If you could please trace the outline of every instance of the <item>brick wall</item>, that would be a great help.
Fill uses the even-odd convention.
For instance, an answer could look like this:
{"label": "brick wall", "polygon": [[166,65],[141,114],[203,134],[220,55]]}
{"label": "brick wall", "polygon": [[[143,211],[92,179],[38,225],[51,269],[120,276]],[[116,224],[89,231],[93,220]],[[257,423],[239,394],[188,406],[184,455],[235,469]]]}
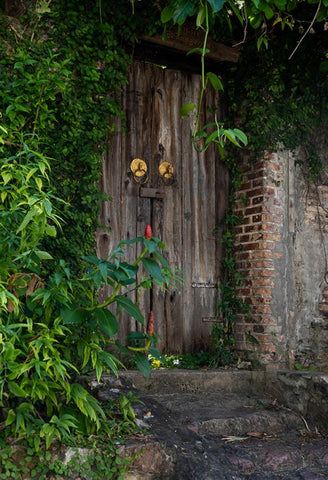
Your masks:
{"label": "brick wall", "polygon": [[[285,196],[283,183],[284,175],[282,162],[277,154],[266,154],[261,161],[251,164],[245,155],[242,167],[243,174],[242,183],[235,196],[234,212],[242,217],[242,223],[235,228],[236,264],[236,269],[245,276],[245,284],[237,290],[237,294],[243,298],[250,306],[250,315],[240,314],[236,326],[236,338],[237,348],[243,351],[255,351],[258,359],[269,367],[281,366],[285,359],[281,346],[285,341],[283,332],[282,315],[276,315],[274,293],[282,279],[276,264],[283,260],[283,254],[281,248],[285,217]],[[251,341],[252,337],[259,341],[258,345]]]}

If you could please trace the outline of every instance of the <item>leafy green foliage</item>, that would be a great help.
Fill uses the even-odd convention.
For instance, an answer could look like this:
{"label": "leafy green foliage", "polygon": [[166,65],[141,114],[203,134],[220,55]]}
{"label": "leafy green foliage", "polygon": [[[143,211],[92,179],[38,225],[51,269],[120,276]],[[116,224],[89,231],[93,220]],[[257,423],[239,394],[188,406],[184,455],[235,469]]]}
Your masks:
{"label": "leafy green foliage", "polygon": [[[117,314],[122,308],[139,323],[144,325],[144,317],[137,304],[130,299],[130,294],[155,282],[164,286],[174,277],[161,251],[165,248],[159,239],[135,239],[144,244],[143,252],[133,265],[124,261],[124,241],[106,261],[92,255],[95,229],[98,225],[99,191],[98,181],[101,174],[101,155],[114,128],[112,119],[122,115],[119,99],[120,89],[126,80],[128,58],[120,44],[120,34],[133,37],[128,19],[113,15],[110,5],[102,10],[103,18],[99,20],[99,9],[70,0],[64,4],[60,1],[31,3],[25,17],[20,17],[15,28],[4,15],[0,21],[0,181],[0,219],[1,223],[0,280],[0,442],[15,443],[40,455],[55,442],[76,443],[78,436],[85,445],[87,437],[98,431],[98,438],[114,439],[119,423],[113,413],[113,405],[102,406],[87,388],[80,383],[81,374],[95,373],[99,381],[104,371],[116,374],[122,366],[116,351],[134,356],[144,374],[149,374],[149,366],[144,351],[155,351],[156,336],[143,333],[138,348],[122,345],[113,338],[119,330]],[[126,463],[118,458],[115,446],[104,464],[107,478],[116,478]],[[131,401],[121,398],[119,409],[130,432],[133,427]],[[1,459],[5,469],[1,475],[19,477],[15,466],[4,458],[8,453],[5,448]],[[107,300],[100,305],[98,292],[105,283],[113,291]],[[46,478],[43,460],[31,471],[32,477]],[[136,282],[140,265],[144,268],[143,282]],[[121,22],[119,34],[115,29],[117,19]],[[30,466],[22,465],[22,473]],[[59,473],[58,466],[53,471]]]}
{"label": "leafy green foliage", "polygon": [[244,278],[237,270],[235,266],[235,259],[234,255],[235,249],[235,241],[233,231],[234,227],[240,223],[240,218],[228,210],[226,214],[226,230],[222,238],[224,249],[223,268],[224,266],[224,278],[220,286],[220,298],[217,307],[222,322],[217,322],[213,325],[211,337],[211,341],[214,347],[214,354],[213,363],[219,365],[230,364],[233,360],[233,351],[235,346],[234,333],[234,329],[237,317],[240,314],[249,315],[249,306],[247,302],[239,297],[236,290],[244,284]]}
{"label": "leafy green foliage", "polygon": [[[0,83],[1,225],[0,300],[1,438],[10,441],[14,437],[40,451],[56,440],[71,442],[74,434],[84,436],[102,430],[108,442],[117,426],[109,410],[99,403],[79,381],[80,374],[95,372],[98,380],[104,371],[116,372],[121,365],[113,349],[118,348],[121,353],[135,356],[135,361],[144,374],[150,373],[145,351],[160,359],[154,345],[156,338],[138,331],[137,346],[121,345],[112,339],[119,329],[116,314],[122,308],[142,326],[145,321],[139,307],[130,300],[129,293],[157,282],[167,284],[174,278],[161,251],[163,246],[158,239],[136,239],[121,243],[109,259],[100,260],[93,256],[94,232],[98,225],[99,181],[101,173],[101,156],[110,134],[115,129],[113,117],[123,116],[119,100],[121,86],[125,83],[129,58],[122,43],[133,42],[140,16],[129,14],[127,2],[118,7],[114,2],[86,4],[76,0],[31,3],[26,15],[13,24],[3,15],[0,21]],[[232,77],[236,89],[229,89],[231,112],[239,118],[241,129],[245,124],[252,139],[250,147],[256,151],[280,141],[295,146],[312,132],[312,120],[326,101],[326,46],[309,42],[307,61],[312,68],[302,78],[304,58],[289,67],[269,51],[259,56],[250,50],[243,58],[242,68]],[[254,36],[258,47],[268,47],[269,32],[293,26],[292,12],[299,2],[286,0],[246,1],[244,13],[232,0],[218,1],[171,0],[162,13],[162,22],[182,24],[191,15],[204,33],[204,43],[200,50],[202,61],[202,93],[209,84],[216,90],[223,90],[220,77],[205,70],[206,43],[209,34],[221,18],[233,31],[232,16],[243,26],[247,16],[251,27],[261,29]],[[212,337],[219,362],[224,363],[231,349],[234,318],[240,306],[234,292],[241,280],[236,274],[233,262],[231,231],[225,234],[227,278],[222,288],[220,310],[225,323],[216,325]],[[195,133],[208,146],[213,140],[222,149],[231,143],[240,147],[246,145],[248,137],[238,128],[225,129],[216,123],[199,128],[197,119]],[[132,266],[122,258],[123,248],[136,241],[143,242],[144,251]],[[108,300],[99,305],[98,290],[105,282],[112,292]],[[121,400],[124,422],[131,412],[129,402]],[[316,17],[320,21],[327,13],[327,2],[323,1]],[[139,285],[136,275],[141,264],[148,275]],[[293,50],[289,39],[278,52],[286,54]],[[188,114],[195,106],[191,103],[182,110],[182,116]],[[307,143],[310,158],[316,159],[312,143]],[[12,475],[11,464],[7,461],[6,476]],[[312,173],[317,172],[318,162],[312,161]],[[309,19],[304,13],[297,26]],[[41,472],[35,467],[34,476],[41,478]],[[295,44],[296,35],[288,37]]]}
{"label": "leafy green foliage", "polygon": [[[130,11],[127,18],[113,14],[110,6],[102,6],[103,19],[99,22],[99,9],[95,3],[92,7],[75,0],[64,2],[56,0],[41,11],[37,2],[31,3],[24,17],[20,17],[15,28],[2,15],[0,23],[0,106],[2,128],[8,129],[9,137],[2,144],[2,151],[10,158],[14,144],[23,142],[34,152],[40,148],[45,155],[51,157],[51,179],[55,193],[66,201],[61,206],[61,214],[65,221],[57,235],[44,240],[45,249],[50,249],[53,256],[67,260],[76,274],[81,273],[80,258],[94,250],[94,232],[98,226],[99,200],[109,200],[100,193],[98,184],[101,174],[102,153],[108,141],[108,136],[115,128],[113,119],[122,116],[120,101],[120,91],[126,80],[129,58],[119,42],[123,31],[126,37],[133,37],[131,27],[135,25]],[[120,29],[117,28],[116,20],[121,22]]]}
{"label": "leafy green foliage", "polygon": [[202,48],[196,47],[189,51],[188,54],[197,52],[201,54],[201,88],[197,104],[195,103],[187,103],[182,106],[180,113],[181,118],[187,116],[191,111],[196,110],[196,118],[192,138],[194,147],[199,151],[203,151],[207,149],[209,145],[213,143],[217,146],[222,157],[225,155],[225,144],[227,140],[238,147],[247,145],[247,137],[240,129],[225,129],[223,123],[218,123],[217,118],[215,113],[215,122],[199,127],[200,117],[200,113],[203,106],[203,98],[209,83],[215,91],[220,91],[224,90],[223,84],[219,76],[212,72],[205,72],[205,58],[208,51],[207,44],[211,21],[222,8],[225,0],[212,0],[198,3],[192,0],[172,0],[168,6],[163,9],[161,19],[163,23],[171,22],[179,24],[184,23],[188,16],[193,16],[197,11],[196,27],[202,29],[204,33],[204,38]]}
{"label": "leafy green foliage", "polygon": [[[163,22],[181,24],[192,17],[196,24],[204,33],[203,47],[194,49],[189,53],[201,53],[202,88],[197,108],[197,115],[193,139],[195,147],[199,150],[206,150],[210,144],[215,143],[230,170],[232,182],[232,189],[238,187],[241,175],[237,164],[242,158],[242,152],[230,147],[247,147],[254,160],[265,151],[272,151],[283,147],[294,151],[301,146],[307,157],[309,179],[314,180],[318,175],[322,167],[316,146],[315,128],[327,121],[327,37],[325,33],[326,25],[321,21],[328,16],[328,3],[317,0],[306,2],[283,0],[249,0],[239,3],[227,0],[217,1],[204,0],[198,3],[191,0],[171,0],[164,11]],[[207,53],[207,39],[210,34],[220,41],[226,29],[222,28],[224,23],[235,38],[241,37],[243,46],[240,63],[235,67],[225,69],[225,99],[229,113],[228,120],[239,127],[227,129],[216,120],[199,128],[199,114],[205,89],[209,81],[214,89],[222,90],[221,79],[205,69],[205,60]],[[234,344],[234,324],[238,314],[249,314],[249,307],[236,295],[236,289],[243,284],[243,280],[236,270],[234,258],[234,220],[228,211],[226,219],[226,232],[223,238],[225,249],[224,265],[225,277],[221,287],[221,297],[218,307],[223,323],[214,324],[212,335],[219,363],[228,361]],[[181,118],[194,110],[196,104],[190,103],[182,107]],[[246,333],[247,340],[253,343],[257,339]]]}
{"label": "leafy green foliage", "polygon": [[216,323],[213,329],[210,339],[214,346],[205,351],[200,351],[192,353],[173,355],[164,355],[159,358],[155,356],[150,355],[150,363],[152,369],[187,369],[191,370],[216,368],[233,364],[236,360],[233,352],[234,340],[232,336],[227,337],[226,333],[221,326],[217,328],[218,323]]}
{"label": "leafy green foliage", "polygon": [[[121,447],[124,441],[135,429],[133,404],[138,401],[132,394],[122,395],[116,400],[109,400],[101,406],[107,415],[107,433],[102,430],[97,436],[83,437],[76,437],[70,448],[70,458],[63,462],[64,450],[56,449],[49,451],[41,444],[38,451],[25,445],[9,445],[7,439],[0,437],[0,478],[7,478],[16,479],[27,478],[46,479],[59,476],[64,479],[69,479],[77,477],[95,479],[105,478],[112,479],[123,479],[128,469],[135,457],[122,455]],[[53,425],[47,425],[48,432],[58,429],[66,431],[71,419],[68,414],[60,420],[55,417]]]}
{"label": "leafy green foliage", "polygon": [[[205,90],[209,81],[215,90],[223,90],[223,85],[220,78],[212,72],[205,72],[205,57],[208,52],[207,41],[210,34],[215,37],[218,30],[222,38],[222,22],[229,26],[231,36],[240,35],[238,28],[243,27],[244,44],[248,33],[252,41],[255,37],[257,50],[268,49],[270,38],[275,48],[269,52],[273,57],[274,70],[268,70],[261,76],[262,64],[253,69],[249,65],[257,56],[255,52],[244,56],[246,72],[239,65],[232,90],[240,96],[239,100],[244,105],[243,109],[251,125],[258,126],[261,117],[261,126],[268,116],[268,111],[273,110],[281,100],[281,91],[270,92],[270,87],[275,85],[273,79],[277,78],[277,71],[281,70],[282,51],[290,60],[307,36],[310,26],[328,17],[328,3],[317,0],[310,0],[305,8],[299,5],[303,2],[286,0],[248,0],[244,4],[228,0],[206,0],[199,2],[192,0],[170,0],[162,12],[161,20],[165,24],[182,24],[191,17],[195,18],[196,27],[204,31],[204,38],[202,48],[196,47],[188,53],[201,53],[202,86],[198,103],[193,139],[195,147],[200,150],[205,149],[214,142],[224,158],[227,140],[237,147],[246,146],[248,142],[246,134],[239,129],[225,129],[223,125],[216,125],[216,129],[207,130],[208,127],[215,127],[214,123],[199,128],[199,118]],[[299,91],[302,87],[300,77],[294,88],[288,91],[289,97],[283,95],[285,105],[293,117],[284,122],[280,122],[281,112],[277,112],[271,122],[265,122],[265,130],[268,135],[288,137],[292,126],[300,138],[313,122],[307,121],[306,126],[299,121],[298,110],[303,114],[307,108],[317,115],[317,105],[302,96],[302,105],[298,105]],[[265,101],[254,111],[250,106],[250,102],[245,102],[247,94],[256,96],[258,100],[264,97]],[[187,103],[180,109],[182,118],[195,108],[195,103]],[[281,34],[287,25],[292,32],[293,46],[288,42],[288,34],[282,39]],[[254,71],[253,80],[261,81],[261,85],[253,85],[248,91],[246,79],[252,76]],[[316,65],[314,76],[326,69],[322,62],[320,66]],[[290,77],[295,79],[295,64],[292,62]],[[310,148],[309,157],[316,161],[314,149]],[[314,57],[322,59],[325,52],[320,44],[321,53]],[[297,28],[306,32],[300,40]],[[304,57],[302,56],[300,68],[304,68]],[[249,24],[256,33],[249,32]],[[235,104],[236,100],[233,95],[231,104]],[[319,4],[313,11],[312,4]],[[313,64],[313,59],[309,58],[309,63]],[[315,77],[312,84],[317,84]],[[288,44],[289,52],[285,52]],[[319,50],[316,45],[313,50]],[[296,122],[292,121],[296,115]],[[311,97],[310,87],[308,93]],[[232,93],[228,92],[230,99]]]}
{"label": "leafy green foliage", "polygon": [[48,253],[40,250],[40,239],[47,235],[55,238],[60,222],[60,218],[51,202],[56,199],[59,206],[59,201],[50,193],[43,192],[43,183],[48,181],[49,167],[49,159],[30,149],[27,145],[23,143],[23,148],[16,154],[2,160],[0,168],[0,175],[2,179],[0,186],[0,195],[1,199],[0,210],[2,220],[2,227],[0,232],[1,252],[3,259],[10,259],[12,250],[18,253],[14,263],[20,263],[22,267],[29,265],[37,265],[38,261],[52,258]]}
{"label": "leafy green foliage", "polygon": [[[116,248],[108,260],[103,260],[91,255],[84,258],[84,274],[79,280],[72,276],[68,264],[63,260],[58,262],[46,251],[41,249],[40,245],[46,235],[54,236],[61,225],[60,218],[56,213],[62,202],[50,192],[49,159],[37,151],[32,151],[26,144],[20,145],[15,143],[16,153],[1,159],[0,172],[2,179],[0,190],[2,201],[0,212],[1,230],[0,275],[0,406],[1,438],[20,440],[37,451],[41,448],[49,448],[54,441],[72,444],[74,435],[87,436],[98,431],[109,434],[108,414],[92,394],[79,381],[81,375],[95,373],[98,383],[104,371],[117,375],[122,364],[113,350],[114,347],[136,356],[136,361],[144,374],[148,374],[145,353],[156,341],[155,335],[143,333],[143,345],[136,349],[121,345],[113,339],[119,328],[116,314],[123,309],[140,324],[144,325],[144,317],[137,304],[130,297],[130,293],[156,282],[162,286],[173,280],[174,276],[160,251],[165,247],[158,238],[140,238],[135,240],[144,244],[143,251],[137,260],[131,265],[125,261],[122,245]],[[99,303],[99,290],[105,283],[110,287],[111,293],[106,301]],[[143,265],[145,277],[149,277],[150,281],[139,284],[137,280],[139,266]],[[10,138],[10,129],[6,135],[4,128],[4,139]]]}
{"label": "leafy green foliage", "polygon": [[212,354],[211,352],[200,351],[195,353],[175,355],[165,355],[159,359],[151,356],[150,361],[153,369],[165,368],[172,369],[188,369],[211,368],[211,364]]}
{"label": "leafy green foliage", "polygon": [[[181,25],[190,17],[196,18],[196,26],[199,27],[206,23],[207,10],[210,16],[209,22],[213,27],[216,19],[224,20],[230,29],[233,30],[235,19],[243,25],[249,23],[253,29],[261,29],[260,36],[264,32],[266,36],[273,27],[280,26],[282,31],[287,25],[291,30],[295,24],[295,18],[292,16],[294,12],[298,13],[298,9],[303,2],[295,0],[247,0],[244,4],[231,0],[204,0],[198,2],[194,0],[169,0],[166,5],[161,14],[161,21],[164,23],[172,22]],[[328,1],[321,2],[318,0],[310,0],[306,3],[308,8],[306,18],[302,18],[307,23],[314,18],[315,9],[311,8],[312,5],[318,4],[319,9],[314,19],[321,22],[328,14]],[[300,17],[295,15],[297,23],[303,20]]]}
{"label": "leafy green foliage", "polygon": [[[304,39],[302,55],[296,55],[289,61],[288,56],[296,42],[297,37],[292,31],[285,34],[284,46],[280,44],[279,38],[272,38],[269,51],[257,52],[254,44],[246,47],[237,70],[233,69],[229,72],[227,94],[231,122],[238,118],[238,125],[246,131],[249,139],[248,150],[256,160],[257,153],[265,150],[274,151],[282,146],[294,152],[300,147],[307,158],[310,179],[314,179],[320,171],[322,166],[318,155],[316,142],[315,129],[327,121],[327,101],[328,97],[327,82],[327,75],[321,68],[328,45],[324,36],[314,34]],[[230,152],[227,157],[232,158],[239,155],[235,152]]]}

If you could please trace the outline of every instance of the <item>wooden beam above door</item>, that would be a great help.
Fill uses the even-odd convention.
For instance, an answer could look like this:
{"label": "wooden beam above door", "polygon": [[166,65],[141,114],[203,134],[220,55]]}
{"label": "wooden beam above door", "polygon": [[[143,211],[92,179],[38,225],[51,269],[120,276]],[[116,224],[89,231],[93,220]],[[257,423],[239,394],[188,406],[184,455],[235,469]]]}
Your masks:
{"label": "wooden beam above door", "polygon": [[[202,39],[196,30],[194,37],[185,37],[177,32],[170,31],[164,40],[160,34],[153,37],[148,36],[144,36],[143,40],[153,44],[172,49],[178,52],[186,53],[194,48],[202,46]],[[239,58],[240,50],[238,47],[234,48],[211,40],[209,40],[206,47],[211,51],[207,53],[207,58],[220,62],[230,62],[237,63]]]}
{"label": "wooden beam above door", "polygon": [[[162,57],[165,52],[168,62],[179,54],[181,62],[181,55],[185,56],[187,52],[195,48],[202,46],[204,34],[200,29],[196,29],[193,22],[185,22],[179,32],[177,26],[167,30],[164,36],[157,34],[153,36],[146,35],[141,38],[140,50],[143,50],[145,55],[158,56]],[[232,47],[216,41],[209,39],[207,43],[207,47],[209,51],[206,56],[206,59],[215,62],[228,62],[237,63],[240,52],[240,46]],[[200,54],[195,53],[189,56],[195,60],[184,60],[191,65]],[[147,46],[151,47],[153,50],[148,52]],[[154,47],[158,47],[158,49],[154,51]]]}

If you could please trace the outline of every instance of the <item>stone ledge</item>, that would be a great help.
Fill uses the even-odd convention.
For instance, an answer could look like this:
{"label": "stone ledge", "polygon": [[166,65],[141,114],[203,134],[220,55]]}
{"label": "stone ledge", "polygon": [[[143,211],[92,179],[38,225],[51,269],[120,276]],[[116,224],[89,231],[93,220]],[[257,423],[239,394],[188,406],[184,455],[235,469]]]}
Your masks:
{"label": "stone ledge", "polygon": [[319,372],[295,371],[285,370],[287,371],[277,371],[276,375],[272,376],[271,389],[272,391],[282,403],[296,411],[311,421],[317,427],[321,433],[328,433],[328,425],[327,421],[328,409],[328,374]]}
{"label": "stone ledge", "polygon": [[308,419],[323,433],[328,433],[328,425],[327,421],[328,411],[328,374],[320,372],[315,372],[288,370],[253,371],[241,370],[168,370],[153,370],[150,379],[145,379],[138,371],[129,371],[121,372],[120,376],[132,384],[138,390],[147,394],[168,393],[191,393],[195,394],[212,393],[242,393],[255,394],[268,393],[278,400],[282,404]]}
{"label": "stone ledge", "polygon": [[176,393],[180,392],[187,393],[222,392],[229,393],[246,391],[250,393],[264,390],[271,375],[267,376],[267,372],[259,370],[257,371],[230,369],[232,370],[198,370],[165,369],[161,370],[153,370],[147,380],[139,371],[124,371],[120,372],[120,377],[130,382],[136,389],[145,393],[155,394],[156,393]]}

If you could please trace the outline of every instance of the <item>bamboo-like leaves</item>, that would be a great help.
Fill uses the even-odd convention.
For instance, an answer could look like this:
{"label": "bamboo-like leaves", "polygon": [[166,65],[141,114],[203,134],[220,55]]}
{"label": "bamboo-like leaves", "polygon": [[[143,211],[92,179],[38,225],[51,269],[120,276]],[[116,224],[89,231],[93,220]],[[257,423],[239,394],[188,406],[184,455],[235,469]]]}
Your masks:
{"label": "bamboo-like leaves", "polygon": [[138,305],[132,302],[129,298],[122,295],[116,295],[115,300],[119,306],[123,308],[126,312],[138,321],[139,323],[144,324],[144,318],[142,314]]}
{"label": "bamboo-like leaves", "polygon": [[109,337],[113,337],[118,331],[118,323],[116,318],[114,314],[110,311],[106,309],[97,309],[95,312],[99,325],[102,331]]}
{"label": "bamboo-like leaves", "polygon": [[161,269],[159,265],[154,259],[146,257],[142,259],[142,263],[144,267],[148,272],[151,276],[153,278],[159,282],[162,283],[163,281],[163,277]]}

